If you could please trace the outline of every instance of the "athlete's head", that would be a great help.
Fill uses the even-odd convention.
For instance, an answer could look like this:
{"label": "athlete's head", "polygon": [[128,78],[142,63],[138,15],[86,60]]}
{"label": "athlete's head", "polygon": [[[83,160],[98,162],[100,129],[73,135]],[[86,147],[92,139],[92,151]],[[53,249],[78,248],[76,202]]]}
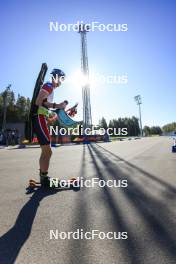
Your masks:
{"label": "athlete's head", "polygon": [[54,68],[51,73],[52,77],[52,82],[54,86],[55,87],[59,87],[65,79],[65,74],[62,70]]}

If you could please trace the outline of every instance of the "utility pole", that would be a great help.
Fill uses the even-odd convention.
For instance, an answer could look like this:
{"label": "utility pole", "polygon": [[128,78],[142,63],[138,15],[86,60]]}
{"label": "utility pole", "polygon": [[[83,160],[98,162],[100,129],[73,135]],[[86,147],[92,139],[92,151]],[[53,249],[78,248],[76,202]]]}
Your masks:
{"label": "utility pole", "polygon": [[92,126],[92,118],[91,111],[90,94],[89,75],[88,59],[87,52],[87,40],[86,35],[90,28],[86,27],[84,24],[80,24],[79,27],[79,31],[81,38],[81,67],[82,73],[85,79],[87,80],[85,84],[84,83],[82,87],[83,105],[83,125],[84,129],[93,127]]}
{"label": "utility pole", "polygon": [[4,132],[6,129],[6,122],[7,108],[7,100],[11,85],[10,83],[2,94],[3,100],[3,121],[2,128]]}
{"label": "utility pole", "polygon": [[142,138],[143,135],[142,123],[141,112],[141,106],[140,106],[142,103],[141,95],[138,95],[134,97],[135,100],[139,108],[139,116],[140,128],[140,132]]}

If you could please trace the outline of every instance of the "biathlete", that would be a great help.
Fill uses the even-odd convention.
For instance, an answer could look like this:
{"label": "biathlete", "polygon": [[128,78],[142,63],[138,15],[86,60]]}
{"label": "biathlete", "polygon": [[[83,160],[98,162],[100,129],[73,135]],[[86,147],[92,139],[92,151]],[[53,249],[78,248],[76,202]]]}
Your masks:
{"label": "biathlete", "polygon": [[61,84],[65,77],[65,73],[62,70],[58,69],[54,69],[51,73],[52,79],[52,81],[46,83],[42,86],[36,99],[32,114],[32,121],[33,131],[36,135],[41,148],[41,155],[39,160],[40,172],[40,182],[42,186],[49,186],[49,179],[48,172],[50,160],[52,153],[51,147],[50,145],[51,141],[49,132],[47,124],[47,118],[49,115],[49,109],[56,109],[54,108],[64,109],[68,103],[67,101],[58,104],[53,102],[54,90],[61,85]]}

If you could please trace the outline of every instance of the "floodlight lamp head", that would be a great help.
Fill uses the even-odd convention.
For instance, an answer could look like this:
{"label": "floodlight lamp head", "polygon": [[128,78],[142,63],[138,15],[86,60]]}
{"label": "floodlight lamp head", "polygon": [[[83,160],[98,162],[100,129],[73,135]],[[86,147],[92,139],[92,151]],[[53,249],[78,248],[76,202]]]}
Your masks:
{"label": "floodlight lamp head", "polygon": [[85,33],[90,31],[90,25],[88,24],[79,24],[78,31],[80,33]]}
{"label": "floodlight lamp head", "polygon": [[142,104],[142,100],[140,95],[135,96],[134,98],[137,103],[138,104]]}

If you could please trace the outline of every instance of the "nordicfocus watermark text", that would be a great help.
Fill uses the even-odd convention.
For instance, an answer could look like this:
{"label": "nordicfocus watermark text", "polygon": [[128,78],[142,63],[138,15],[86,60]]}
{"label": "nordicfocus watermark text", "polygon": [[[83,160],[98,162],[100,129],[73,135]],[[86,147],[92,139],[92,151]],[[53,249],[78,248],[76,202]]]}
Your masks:
{"label": "nordicfocus watermark text", "polygon": [[53,230],[54,229],[50,230],[50,240],[54,239],[56,240],[61,239],[59,240],[64,240],[68,239],[68,240],[72,239],[79,240],[93,240],[97,239],[104,240],[124,240],[128,239],[128,233],[126,232],[115,232],[111,231],[109,232],[105,232],[98,230],[84,231],[84,229],[77,229],[76,231],[72,232],[73,231],[63,232],[65,231],[59,232],[59,229]]}
{"label": "nordicfocus watermark text", "polygon": [[71,84],[75,83],[76,84],[80,83],[82,85],[89,83],[90,83],[94,85],[101,84],[107,84],[126,85],[128,82],[128,75],[127,73],[121,74],[110,74],[105,75],[97,72],[93,73],[90,73],[89,76],[84,75],[83,73],[78,71],[79,72],[76,72],[66,76],[66,79],[65,77],[56,75],[56,77],[52,76],[50,77],[50,81],[51,83],[53,79],[56,82],[64,83]]}
{"label": "nordicfocus watermark text", "polygon": [[106,128],[101,128],[97,129],[96,127],[88,128],[84,129],[82,125],[78,126],[80,127],[72,128],[61,128],[58,126],[50,126],[49,128],[50,136],[56,135],[55,136],[61,135],[62,136],[68,135],[68,136],[72,135],[79,136],[87,135],[85,136],[92,135],[90,136],[98,135],[102,136],[106,135],[111,136],[113,135],[118,136],[127,136],[128,134],[127,128],[110,128],[104,129]]}
{"label": "nordicfocus watermark text", "polygon": [[76,187],[78,187],[83,188],[81,187],[92,188],[96,187],[103,188],[107,187],[110,188],[126,188],[128,187],[128,183],[127,179],[117,180],[107,179],[109,180],[104,180],[97,178],[85,179],[82,177],[78,177],[75,181],[71,182],[70,182],[67,180],[61,180],[57,178],[52,178],[51,176],[50,181],[50,187],[54,187],[59,188],[57,187],[64,188],[70,188],[71,186]]}
{"label": "nordicfocus watermark text", "polygon": [[99,31],[104,32],[102,31],[115,32],[124,32],[128,31],[128,24],[123,24],[117,23],[119,24],[113,23],[109,23],[107,24],[101,23],[97,21],[93,21],[90,23],[85,23],[82,21],[78,21],[75,23],[60,23],[56,21],[55,22],[51,21],[49,23],[49,29],[51,32],[54,31],[56,32],[61,31],[61,32],[68,31],[74,31],[76,32],[85,30],[90,32],[91,31]]}

